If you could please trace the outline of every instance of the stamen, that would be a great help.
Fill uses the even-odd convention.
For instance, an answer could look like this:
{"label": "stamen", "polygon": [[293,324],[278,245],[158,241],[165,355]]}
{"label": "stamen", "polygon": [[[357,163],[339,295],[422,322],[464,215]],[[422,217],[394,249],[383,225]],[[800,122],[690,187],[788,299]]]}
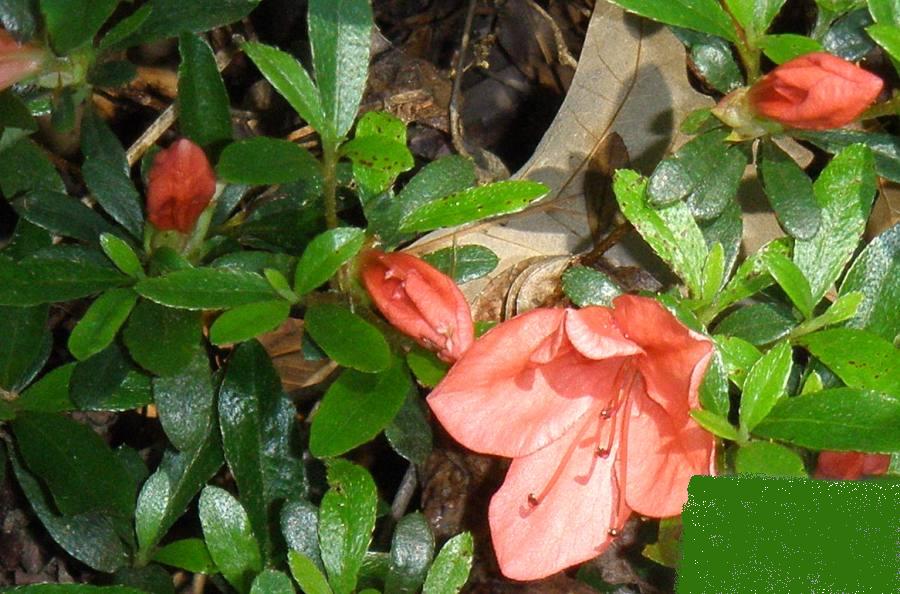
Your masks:
{"label": "stamen", "polygon": [[609,408],[605,408],[600,411],[600,415],[602,419],[607,419],[611,418],[612,414],[612,412]]}
{"label": "stamen", "polygon": [[529,493],[527,499],[528,505],[532,508],[536,507],[539,503],[538,499],[533,493]]}
{"label": "stamen", "polygon": [[598,446],[595,452],[597,457],[605,459],[610,455],[610,449]]}

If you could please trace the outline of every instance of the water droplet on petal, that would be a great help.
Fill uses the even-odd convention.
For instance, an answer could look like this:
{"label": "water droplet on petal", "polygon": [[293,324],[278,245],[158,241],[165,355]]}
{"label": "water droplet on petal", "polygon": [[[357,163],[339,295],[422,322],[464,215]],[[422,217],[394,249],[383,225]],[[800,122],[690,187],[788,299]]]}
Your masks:
{"label": "water droplet on petal", "polygon": [[615,538],[619,536],[620,532],[615,528],[610,528],[608,531],[608,535],[613,538]]}

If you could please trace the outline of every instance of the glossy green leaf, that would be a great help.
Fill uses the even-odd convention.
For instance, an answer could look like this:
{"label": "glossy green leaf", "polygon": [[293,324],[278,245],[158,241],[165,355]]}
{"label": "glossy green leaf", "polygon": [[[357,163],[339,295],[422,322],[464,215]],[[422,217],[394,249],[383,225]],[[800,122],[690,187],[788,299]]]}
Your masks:
{"label": "glossy green leaf", "polygon": [[867,145],[872,152],[877,174],[896,182],[900,182],[900,137],[889,134],[868,133],[851,130],[833,130],[823,132],[805,131],[793,133],[794,135],[804,140],[808,140],[828,152],[837,153],[849,146],[857,143]]}
{"label": "glossy green leaf", "polygon": [[212,486],[207,486],[201,494],[199,502],[199,514],[204,536],[210,555],[224,578],[240,593],[249,592],[254,576],[262,570],[263,566],[260,550],[247,516],[240,502],[225,490]]}
{"label": "glossy green leaf", "polygon": [[900,25],[884,23],[886,24],[876,24],[866,28],[866,32],[879,44],[895,61],[900,60]]}
{"label": "glossy green leaf", "polygon": [[0,24],[15,37],[18,41],[26,41],[30,40],[34,33],[36,26],[36,14],[35,5],[29,0],[7,0],[0,4]]}
{"label": "glossy green leaf", "polygon": [[374,481],[366,470],[345,460],[339,458],[329,461],[327,477],[330,488],[322,500],[319,518],[319,541],[323,563],[327,571],[328,580],[335,594],[351,594],[357,585],[357,577],[370,542],[375,523],[377,494]]}
{"label": "glossy green leaf", "polygon": [[102,233],[116,233],[116,228],[108,222],[100,215],[77,199],[64,194],[43,190],[39,190],[29,193],[15,202],[17,212],[27,220],[57,235],[74,238],[87,242],[96,243]]}
{"label": "glossy green leaf", "polygon": [[757,303],[745,307],[741,307],[721,320],[715,327],[715,333],[741,338],[757,346],[773,342],[787,335],[797,322],[789,312],[772,304],[764,303]]}
{"label": "glossy green leaf", "polygon": [[722,360],[729,378],[739,387],[743,387],[744,380],[750,369],[763,354],[752,344],[738,337],[718,335],[714,337],[717,346],[717,350],[722,356]]}
{"label": "glossy green leaf", "polygon": [[145,406],[151,402],[150,379],[132,364],[117,343],[112,343],[103,350],[76,365],[69,382],[69,392],[72,402],[81,410],[123,411]]}
{"label": "glossy green leaf", "polygon": [[193,0],[187,3],[180,0],[148,0],[149,13],[131,35],[117,46],[122,47],[142,43],[153,40],[173,37],[185,32],[202,32],[239,21],[250,13],[258,4],[260,0]]}
{"label": "glossy green leaf", "polygon": [[737,428],[732,425],[727,419],[711,411],[699,409],[690,410],[691,417],[706,430],[721,438],[733,441],[738,441],[741,439]]}
{"label": "glossy green leaf", "polygon": [[582,266],[576,266],[566,270],[562,277],[562,287],[565,294],[576,306],[581,307],[596,305],[609,307],[613,299],[621,293],[621,289],[605,274],[599,271]]}
{"label": "glossy green leaf", "polygon": [[40,6],[53,46],[58,54],[64,55],[77,48],[90,42],[116,7],[118,0],[40,0]]}
{"label": "glossy green leaf", "polygon": [[345,307],[334,304],[319,304],[310,307],[306,312],[304,328],[316,343],[331,359],[344,366],[368,373],[383,371],[391,365],[390,349],[386,340],[377,328]]}
{"label": "glossy green leaf", "polygon": [[900,22],[900,4],[895,0],[868,0],[867,4],[870,12],[874,20],[878,23],[884,23],[888,24]]}
{"label": "glossy green leaf", "polygon": [[672,28],[673,32],[689,50],[693,69],[703,80],[720,92],[727,93],[743,85],[743,78],[728,42],[721,38],[703,33],[680,28]]}
{"label": "glossy green leaf", "polygon": [[471,568],[474,551],[474,543],[470,533],[466,532],[455,536],[447,541],[441,549],[429,571],[421,594],[457,594],[466,582]]}
{"label": "glossy green leaf", "polygon": [[267,353],[259,343],[252,341],[239,345],[229,360],[219,393],[219,419],[225,456],[240,491],[241,499],[265,558],[269,556],[269,524],[274,521],[269,511],[275,501],[305,494],[305,477],[301,458],[294,456],[293,445],[295,434],[294,407],[283,391],[280,379]]}
{"label": "glossy green leaf", "polygon": [[721,287],[725,279],[725,255],[723,246],[719,243],[715,243],[709,246],[709,251],[703,269],[701,280],[700,300],[707,303],[711,301]]}
{"label": "glossy green leaf", "polygon": [[191,33],[183,33],[179,38],[179,50],[181,61],[178,72],[178,101],[179,127],[182,135],[199,145],[205,147],[229,141],[232,136],[232,130],[229,98],[223,81],[216,64],[216,60],[211,48],[203,38]]}
{"label": "glossy green leaf", "polygon": [[392,421],[402,406],[411,387],[409,377],[402,363],[396,360],[391,367],[375,375],[360,372],[352,369],[346,370],[328,389],[313,419],[310,436],[309,452],[318,457],[337,456],[373,439]]}
{"label": "glossy green leaf", "polygon": [[356,117],[365,87],[368,70],[373,19],[372,10],[369,0],[309,0],[308,26],[316,79],[322,104],[330,130],[319,130],[323,133],[332,133],[335,139],[343,137],[351,127]]}
{"label": "glossy green leaf", "polygon": [[201,322],[199,313],[166,307],[143,299],[137,304],[123,332],[123,340],[130,354],[139,365],[160,376],[166,376],[178,373],[190,363],[201,338]]}
{"label": "glossy green leaf", "polygon": [[22,307],[10,307],[0,306],[0,334],[3,338],[0,342],[0,388],[11,391],[22,386],[27,380],[27,376],[35,361],[41,357],[48,332],[45,327],[48,322],[48,306]]}
{"label": "glossy green leaf", "polygon": [[546,186],[540,183],[526,180],[507,180],[473,188],[430,201],[412,211],[401,220],[400,227],[401,231],[426,231],[438,228],[455,226],[500,215],[510,214],[521,211],[533,202],[546,194],[548,190]]}
{"label": "glossy green leaf", "polygon": [[407,354],[406,359],[407,363],[417,380],[424,386],[433,388],[441,381],[446,374],[449,368],[448,364],[437,357],[434,353],[416,345]]}
{"label": "glossy green leaf", "polygon": [[21,193],[39,190],[44,190],[65,193],[66,189],[61,177],[42,149],[30,139],[23,138],[3,150],[3,159],[0,159],[0,191],[9,200]]}
{"label": "glossy green leaf", "polygon": [[852,319],[846,324],[851,327],[867,329],[892,342],[900,332],[900,225],[895,224],[872,241],[856,259],[844,279],[840,292],[842,297],[859,290],[864,296]]}
{"label": "glossy green leaf", "polygon": [[318,568],[323,571],[318,540],[318,508],[308,501],[301,499],[294,499],[286,503],[282,508],[280,518],[281,533],[289,549],[294,552],[298,553],[308,559]]}
{"label": "glossy green leaf", "polygon": [[365,240],[365,232],[361,229],[353,227],[339,227],[327,231],[313,238],[304,251],[297,265],[294,281],[294,290],[300,295],[307,294],[326,282],[339,270],[341,266],[356,255],[362,247]]}
{"label": "glossy green leaf", "polygon": [[218,162],[216,170],[219,177],[227,182],[253,185],[285,184],[299,180],[319,180],[322,174],[318,161],[304,148],[286,140],[260,136],[232,143],[225,148]]}
{"label": "glossy green leaf", "polygon": [[838,19],[826,33],[822,39],[823,48],[830,53],[849,61],[859,61],[876,46],[866,32],[866,28],[873,24],[872,17],[864,7],[849,13]]}
{"label": "glossy green leaf", "polygon": [[[33,132],[37,130],[37,123],[25,102],[21,99],[11,90],[0,92],[0,128],[17,128],[26,131]],[[4,8],[0,7],[0,18],[2,18]]]}
{"label": "glossy green leaf", "polygon": [[215,566],[210,556],[204,541],[198,538],[188,538],[174,541],[162,547],[153,554],[153,561],[188,571],[192,573],[212,574],[216,572]]}
{"label": "glossy green leaf", "polygon": [[312,560],[305,556],[295,551],[289,551],[288,556],[288,565],[295,580],[300,586],[302,590],[305,594],[333,594],[326,578]]}
{"label": "glossy green leaf", "polygon": [[877,335],[864,330],[845,328],[837,328],[821,331],[801,337],[796,341],[827,366],[851,388],[866,389],[885,392],[889,394],[900,396],[900,351],[891,343]]}
{"label": "glossy green leaf", "polygon": [[261,275],[218,268],[193,268],[175,271],[164,276],[141,280],[135,287],[138,293],[150,300],[169,307],[189,309],[223,309],[263,301],[269,301],[276,297],[268,282]]}
{"label": "glossy green leaf", "polygon": [[56,368],[49,372],[23,392],[17,401],[17,406],[22,410],[37,412],[62,412],[76,409],[69,397],[69,387],[70,379],[76,365],[74,362]]}
{"label": "glossy green leaf", "polygon": [[110,289],[93,302],[70,334],[68,342],[68,348],[70,352],[76,359],[83,360],[103,350],[111,343],[131,312],[137,300],[137,295],[132,289]]}
{"label": "glossy green leaf", "polygon": [[230,253],[215,259],[209,266],[262,274],[267,269],[275,269],[287,277],[292,276],[296,266],[297,258],[286,254],[260,251],[250,251],[246,250]]}
{"label": "glossy green leaf", "polygon": [[723,274],[724,280],[729,279],[741,249],[743,229],[743,215],[741,207],[737,201],[730,201],[724,210],[716,218],[705,221],[697,222],[706,242],[708,249],[712,249],[715,244],[721,244],[724,251]]}
{"label": "glossy green leaf", "polygon": [[681,201],[659,209],[651,207],[646,194],[647,180],[633,171],[622,169],[617,172],[614,181],[614,190],[621,209],[624,215],[653,249],[675,272],[696,295],[700,295],[701,275],[708,251],[704,239],[687,206]]}
{"label": "glossy green leaf", "polygon": [[415,163],[413,156],[405,144],[384,136],[376,135],[361,136],[357,134],[355,138],[343,144],[340,150],[340,155],[351,160],[353,164],[354,176],[363,188],[374,195],[386,190],[392,184],[399,174],[412,169]]}
{"label": "glossy green leaf", "polygon": [[802,458],[792,450],[778,444],[760,441],[756,441],[739,448],[735,460],[735,470],[741,474],[755,474],[785,477],[808,477]]}
{"label": "glossy green leaf", "polygon": [[407,460],[418,465],[424,464],[432,451],[432,444],[433,438],[431,426],[420,402],[415,392],[410,392],[403,405],[389,425],[385,429],[385,436],[395,452]]}
{"label": "glossy green leaf", "polygon": [[714,0],[673,0],[662,3],[655,0],[611,0],[616,4],[629,11],[662,23],[692,29],[721,37],[733,42],[737,39],[731,19],[718,2]]}
{"label": "glossy green leaf", "polygon": [[144,275],[143,268],[139,258],[129,244],[117,236],[109,233],[102,233],[100,236],[100,244],[104,252],[120,271],[134,278],[142,278]]}
{"label": "glossy green leaf", "polygon": [[318,90],[308,72],[293,56],[274,47],[249,41],[241,46],[263,75],[301,117],[316,130],[324,134],[329,133],[331,123],[327,121]]}
{"label": "glossy green leaf", "polygon": [[765,245],[755,253],[749,256],[739,267],[731,279],[716,298],[716,304],[720,310],[732,304],[754,295],[771,285],[774,281],[769,274],[765,259],[765,255],[770,252],[789,254],[788,244],[782,240],[775,240]]}
{"label": "glossy green leaf", "polygon": [[153,396],[160,422],[169,440],[175,448],[181,451],[192,451],[200,448],[206,439],[212,424],[215,394],[210,369],[208,357],[204,349],[196,347],[190,361],[179,373],[165,377],[154,378],[152,384]]}
{"label": "glossy green leaf", "polygon": [[415,594],[423,584],[433,557],[435,545],[434,538],[428,522],[422,514],[417,512],[405,516],[397,523],[392,540],[390,554],[390,567],[385,586],[385,594]]}
{"label": "glossy green leaf", "polygon": [[897,397],[876,392],[846,388],[837,388],[781,400],[755,429],[754,433],[759,436],[784,441],[814,450],[857,451],[874,453],[900,451],[900,401]]}
{"label": "glossy green leaf", "polygon": [[784,397],[792,366],[792,352],[789,341],[782,341],[758,359],[750,370],[744,383],[740,406],[740,414],[741,426],[751,432],[766,416],[780,399]]}
{"label": "glossy green leaf", "polygon": [[699,398],[701,407],[723,417],[727,417],[730,409],[730,402],[728,378],[722,356],[717,348],[710,362],[699,389]]}
{"label": "glossy green leaf", "polygon": [[296,594],[293,585],[290,579],[285,573],[275,570],[267,569],[257,575],[253,582],[250,592],[253,594]]}
{"label": "glossy green leaf", "polygon": [[791,235],[799,239],[810,239],[815,235],[821,223],[821,211],[814,194],[812,181],[790,156],[771,141],[764,141],[760,146],[757,165],[762,183],[771,205],[782,227]]}
{"label": "glossy green leaf", "polygon": [[499,263],[499,258],[492,250],[480,245],[465,245],[445,248],[423,255],[422,259],[449,276],[459,285],[485,276],[494,270]]}
{"label": "glossy green leaf", "polygon": [[775,252],[765,254],[764,259],[769,272],[804,318],[809,318],[815,305],[808,282],[802,272],[792,261],[782,254]]}
{"label": "glossy green leaf", "polygon": [[209,339],[213,344],[221,345],[246,341],[271,330],[279,326],[290,315],[290,303],[283,300],[277,300],[243,305],[227,311],[218,317],[210,328]]}
{"label": "glossy green leaf", "polygon": [[756,45],[755,41],[763,35],[781,9],[786,0],[724,0],[731,13],[744,30],[749,42],[752,46]]}
{"label": "glossy green leaf", "polygon": [[765,55],[776,64],[781,64],[797,57],[810,53],[824,51],[824,49],[819,41],[803,35],[786,33],[782,34],[767,35],[760,40],[760,45]]}

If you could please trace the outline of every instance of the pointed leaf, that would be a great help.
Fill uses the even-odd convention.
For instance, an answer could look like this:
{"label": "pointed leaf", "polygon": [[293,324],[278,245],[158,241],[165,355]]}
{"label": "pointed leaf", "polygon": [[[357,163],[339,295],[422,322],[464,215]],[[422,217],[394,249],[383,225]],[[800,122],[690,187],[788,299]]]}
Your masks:
{"label": "pointed leaf", "polygon": [[239,501],[226,491],[215,486],[207,486],[201,494],[199,504],[199,514],[204,536],[210,555],[223,576],[238,592],[245,593],[249,591],[254,576],[263,569],[259,546],[255,538],[247,516]]}

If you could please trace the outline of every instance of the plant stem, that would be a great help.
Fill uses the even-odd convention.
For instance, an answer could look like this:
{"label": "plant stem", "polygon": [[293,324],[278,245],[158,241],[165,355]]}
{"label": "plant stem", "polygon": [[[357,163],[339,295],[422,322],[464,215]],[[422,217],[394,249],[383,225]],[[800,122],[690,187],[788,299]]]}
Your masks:
{"label": "plant stem", "polygon": [[337,197],[336,193],[337,179],[337,147],[335,142],[331,140],[322,139],[323,158],[323,196],[325,212],[326,224],[329,229],[338,227],[337,208]]}

